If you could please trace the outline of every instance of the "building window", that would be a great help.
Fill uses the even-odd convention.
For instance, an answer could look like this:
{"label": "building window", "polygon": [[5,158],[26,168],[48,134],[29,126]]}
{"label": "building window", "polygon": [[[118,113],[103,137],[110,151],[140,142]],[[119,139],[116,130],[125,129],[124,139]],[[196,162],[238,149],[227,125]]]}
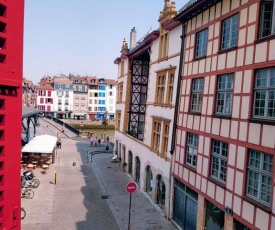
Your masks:
{"label": "building window", "polygon": [[118,102],[122,102],[123,88],[123,83],[124,82],[118,84]]}
{"label": "building window", "polygon": [[216,140],[213,140],[212,143],[212,153],[211,172],[211,177],[223,183],[225,183],[226,177],[227,157],[228,153],[228,144],[224,142]]}
{"label": "building window", "polygon": [[151,146],[154,150],[159,151],[160,146],[160,142],[161,128],[161,121],[159,120],[153,119],[153,127]]}
{"label": "building window", "polygon": [[202,97],[204,85],[204,78],[193,79],[192,92],[191,109],[192,112],[199,112],[201,111],[202,101]]}
{"label": "building window", "polygon": [[120,130],[121,116],[121,111],[118,111],[117,109],[116,114],[116,119],[117,117],[116,122],[116,129],[119,130]]}
{"label": "building window", "polygon": [[224,20],[222,24],[222,36],[221,49],[227,49],[232,47],[237,46],[238,32],[239,17],[237,13],[236,15]]}
{"label": "building window", "polygon": [[168,31],[164,30],[161,26],[160,36],[159,43],[159,59],[164,58],[168,56]]}
{"label": "building window", "polygon": [[220,75],[218,78],[217,94],[216,105],[216,114],[225,115],[229,115],[231,114],[232,106],[232,96],[234,80],[233,79],[233,74],[227,74],[223,75]]}
{"label": "building window", "polygon": [[120,74],[121,78],[124,74],[124,61],[121,61],[120,69],[121,68]]}
{"label": "building window", "polygon": [[175,75],[174,71],[172,72],[167,73],[169,74],[168,80],[168,84],[167,88],[168,86],[167,90],[168,88],[167,97],[167,101],[166,99],[167,104],[172,104],[173,94],[174,79]]}
{"label": "building window", "polygon": [[153,123],[151,141],[151,148],[155,151],[162,157],[166,157],[168,150],[168,146],[170,122],[172,121],[168,120],[163,120],[160,118],[154,118],[153,116]]}
{"label": "building window", "polygon": [[164,74],[162,74],[158,76],[157,77],[156,93],[155,102],[158,103],[163,103],[164,101],[165,89],[166,75]]}
{"label": "building window", "polygon": [[259,32],[259,36],[260,38],[271,35],[275,33],[275,18],[274,20],[275,14],[275,5],[273,0],[269,1],[261,1],[260,19]]}
{"label": "building window", "polygon": [[168,148],[169,132],[169,127],[170,123],[164,123],[163,139],[162,151],[160,152],[164,155],[166,155],[167,151],[168,153]]}
{"label": "building window", "polygon": [[247,181],[247,190],[246,195],[251,198],[267,206],[270,206],[271,196],[272,181],[273,163],[273,156],[270,154],[265,153],[254,150],[249,150],[248,170]]}
{"label": "building window", "polygon": [[256,76],[254,94],[254,109],[253,113],[254,117],[261,118],[274,119],[275,117],[275,68],[270,68],[266,69],[261,69],[256,71]]}
{"label": "building window", "polygon": [[198,32],[196,36],[196,51],[195,55],[196,58],[206,56],[207,47],[208,35],[208,29],[205,29],[205,30]]}
{"label": "building window", "polygon": [[57,91],[57,96],[63,96],[63,92],[61,91]]}
{"label": "building window", "polygon": [[186,152],[186,164],[190,166],[195,168],[196,166],[197,158],[198,140],[198,134],[188,133],[187,137]]}

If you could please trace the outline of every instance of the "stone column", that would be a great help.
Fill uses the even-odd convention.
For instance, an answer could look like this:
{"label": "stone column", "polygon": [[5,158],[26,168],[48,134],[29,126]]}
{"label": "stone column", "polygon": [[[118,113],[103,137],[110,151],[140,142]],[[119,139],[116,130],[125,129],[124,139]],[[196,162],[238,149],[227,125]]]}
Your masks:
{"label": "stone column", "polygon": [[225,219],[224,226],[224,230],[234,230],[234,222],[233,224],[234,220],[233,222],[233,217],[226,213],[225,214]]}
{"label": "stone column", "polygon": [[204,230],[205,228],[205,224],[206,208],[206,203],[204,197],[202,195],[198,194],[198,199],[197,216],[197,230]]}

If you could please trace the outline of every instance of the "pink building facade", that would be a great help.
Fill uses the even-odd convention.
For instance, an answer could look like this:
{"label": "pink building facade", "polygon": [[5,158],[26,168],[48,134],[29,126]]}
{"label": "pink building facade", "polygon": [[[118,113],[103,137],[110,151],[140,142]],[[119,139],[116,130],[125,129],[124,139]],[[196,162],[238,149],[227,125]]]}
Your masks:
{"label": "pink building facade", "polygon": [[182,68],[180,100],[177,127],[176,150],[172,173],[174,178],[173,221],[183,229],[258,229],[268,230],[275,229],[275,189],[274,185],[275,103],[275,7],[274,1],[265,1],[231,0],[217,1],[198,0],[188,2],[180,11],[175,19],[182,22],[184,34],[184,47]]}

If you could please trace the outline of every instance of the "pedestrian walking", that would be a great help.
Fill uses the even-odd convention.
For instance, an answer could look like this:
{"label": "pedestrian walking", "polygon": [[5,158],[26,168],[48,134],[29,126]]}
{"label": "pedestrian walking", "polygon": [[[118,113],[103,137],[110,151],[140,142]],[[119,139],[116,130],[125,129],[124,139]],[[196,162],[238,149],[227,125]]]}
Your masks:
{"label": "pedestrian walking", "polygon": [[99,147],[101,143],[101,139],[99,137],[98,142]]}
{"label": "pedestrian walking", "polygon": [[93,146],[94,142],[94,138],[92,136],[90,139],[91,146]]}
{"label": "pedestrian walking", "polygon": [[62,139],[58,138],[57,143],[57,148],[61,149],[61,140]]}

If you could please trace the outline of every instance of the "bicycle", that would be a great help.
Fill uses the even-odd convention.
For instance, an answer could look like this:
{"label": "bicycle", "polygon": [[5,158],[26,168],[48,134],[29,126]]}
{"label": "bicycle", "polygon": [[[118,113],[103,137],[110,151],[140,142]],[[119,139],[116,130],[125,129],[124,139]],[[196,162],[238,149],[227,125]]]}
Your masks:
{"label": "bicycle", "polygon": [[35,175],[31,172],[25,171],[24,173],[23,171],[23,176],[21,176],[21,188],[28,187],[36,188],[40,185],[40,181],[38,179],[34,179]]}
{"label": "bicycle", "polygon": [[40,181],[38,179],[26,180],[23,175],[21,178],[21,188],[27,187],[30,188],[36,188],[40,185]]}
{"label": "bicycle", "polygon": [[23,187],[21,190],[21,198],[23,198],[32,199],[34,196],[34,191],[30,190],[32,189],[26,188],[24,189]]}
{"label": "bicycle", "polygon": [[24,208],[22,206],[21,209],[21,219],[24,219],[26,215],[26,212]]}

